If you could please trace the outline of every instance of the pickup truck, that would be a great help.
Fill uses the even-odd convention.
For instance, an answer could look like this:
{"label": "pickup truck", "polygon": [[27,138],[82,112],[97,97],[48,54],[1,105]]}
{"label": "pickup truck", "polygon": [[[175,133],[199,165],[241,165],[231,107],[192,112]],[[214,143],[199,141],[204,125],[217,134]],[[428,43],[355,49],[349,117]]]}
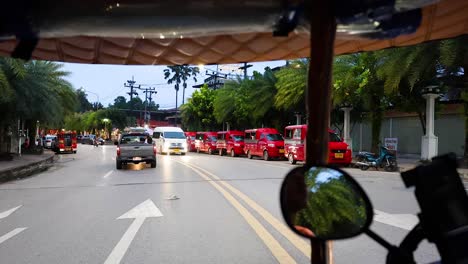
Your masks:
{"label": "pickup truck", "polygon": [[132,163],[137,164],[142,163],[151,164],[151,168],[155,168],[157,163],[156,156],[156,147],[152,143],[152,139],[144,133],[131,133],[122,135],[121,139],[117,143],[117,148],[116,167],[118,170],[122,169],[122,164]]}

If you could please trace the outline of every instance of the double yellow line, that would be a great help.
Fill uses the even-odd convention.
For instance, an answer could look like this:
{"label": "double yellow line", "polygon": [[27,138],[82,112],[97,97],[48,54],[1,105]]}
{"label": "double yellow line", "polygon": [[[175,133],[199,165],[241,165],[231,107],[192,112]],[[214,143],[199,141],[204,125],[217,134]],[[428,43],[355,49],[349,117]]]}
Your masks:
{"label": "double yellow line", "polygon": [[223,195],[226,199],[241,215],[256,233],[269,249],[278,262],[291,264],[296,262],[284,248],[280,244],[252,214],[231,194],[233,194],[240,198],[241,200],[255,211],[267,222],[288,240],[301,252],[308,258],[310,258],[311,250],[309,243],[294,233],[284,224],[246,195],[225,181],[222,181],[219,177],[208,171],[198,166],[172,159],[172,160],[190,168],[209,183]]}

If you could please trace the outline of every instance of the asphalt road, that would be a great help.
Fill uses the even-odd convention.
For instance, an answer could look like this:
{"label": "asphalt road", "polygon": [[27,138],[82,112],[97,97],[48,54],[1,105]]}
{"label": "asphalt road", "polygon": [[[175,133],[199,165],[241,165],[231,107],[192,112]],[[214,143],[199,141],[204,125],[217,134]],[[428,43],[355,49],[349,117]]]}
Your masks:
{"label": "asphalt road", "polygon": [[[292,233],[284,224],[279,207],[279,190],[283,177],[293,166],[284,161],[267,161],[214,156],[192,153],[185,156],[158,156],[157,169],[132,164],[122,171],[115,170],[115,146],[101,146],[97,148],[86,145],[79,145],[78,154],[63,154],[55,165],[47,171],[29,178],[0,185],[0,263],[229,263],[310,263],[308,242]],[[418,207],[411,191],[404,188],[398,174],[392,173],[348,169],[369,194],[377,214],[371,229],[392,243],[399,243],[411,227],[415,224]],[[366,236],[362,235],[356,238],[333,242],[333,263],[385,263],[386,250]],[[417,251],[417,260],[423,262],[438,260],[435,247],[424,242]]]}

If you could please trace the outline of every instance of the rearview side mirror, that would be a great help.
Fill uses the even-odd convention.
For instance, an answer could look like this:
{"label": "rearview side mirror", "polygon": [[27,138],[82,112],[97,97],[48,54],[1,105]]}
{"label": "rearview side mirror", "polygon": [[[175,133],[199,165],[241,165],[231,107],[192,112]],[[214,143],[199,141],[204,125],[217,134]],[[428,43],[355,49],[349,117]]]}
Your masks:
{"label": "rearview side mirror", "polygon": [[345,172],[336,168],[321,166],[323,167],[298,167],[289,172],[282,185],[280,198],[283,217],[290,228],[296,233],[304,237],[325,240],[331,240],[348,238],[359,235],[368,229],[372,221],[373,215],[373,209],[368,197],[360,185],[349,175]]}

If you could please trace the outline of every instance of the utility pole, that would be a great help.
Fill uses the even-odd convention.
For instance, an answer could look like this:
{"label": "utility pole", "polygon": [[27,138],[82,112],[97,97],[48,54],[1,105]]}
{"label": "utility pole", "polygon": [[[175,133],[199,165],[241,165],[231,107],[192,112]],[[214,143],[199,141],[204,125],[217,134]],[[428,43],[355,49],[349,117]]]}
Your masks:
{"label": "utility pole", "polygon": [[205,74],[211,77],[213,77],[214,80],[212,88],[215,90],[219,88],[219,85],[218,78],[223,79],[227,79],[228,75],[230,75],[231,74],[227,74],[218,72],[218,67],[216,71],[210,70],[206,70],[206,72]]}
{"label": "utility pole", "polygon": [[132,80],[127,80],[127,83],[124,83],[124,87],[130,88],[130,92],[128,93],[126,93],[130,95],[130,107],[132,113],[133,111],[133,95],[138,95],[138,93],[133,90],[141,88],[140,87],[140,85],[136,86],[135,83],[134,78],[132,75]]}
{"label": "utility pole", "polygon": [[152,94],[156,94],[158,92],[154,90],[156,89],[154,88],[149,87],[147,88],[139,88],[144,91],[142,92],[145,93],[145,114],[144,116],[145,124],[148,124],[150,119],[150,116],[148,115],[147,108],[149,104],[152,100]]}
{"label": "utility pole", "polygon": [[239,68],[239,69],[244,71],[244,79],[247,79],[247,69],[253,66],[252,64],[247,64],[247,62],[244,62],[244,66],[240,67]]}

